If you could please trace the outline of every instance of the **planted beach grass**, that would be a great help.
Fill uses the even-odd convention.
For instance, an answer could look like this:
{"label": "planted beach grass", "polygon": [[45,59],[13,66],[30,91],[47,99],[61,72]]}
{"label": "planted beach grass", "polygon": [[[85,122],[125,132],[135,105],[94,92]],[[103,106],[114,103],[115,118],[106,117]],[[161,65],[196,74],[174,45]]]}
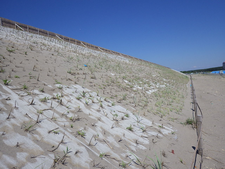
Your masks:
{"label": "planted beach grass", "polygon": [[[48,148],[45,152],[45,160],[41,161],[49,168],[58,166],[63,167],[64,163],[71,167],[73,162],[80,167],[87,168],[91,166],[84,165],[90,163],[90,155],[95,161],[95,167],[114,166],[125,168],[131,165],[138,168],[142,167],[159,166],[159,162],[158,158],[151,158],[156,161],[149,160],[148,162],[137,158],[139,154],[132,156],[136,159],[132,161],[123,154],[131,148],[142,151],[141,147],[147,147],[147,143],[156,145],[159,135],[158,128],[166,130],[165,126],[159,127],[157,123],[150,126],[145,125],[146,119],[150,119],[155,116],[169,116],[174,113],[177,115],[182,111],[183,103],[186,93],[186,85],[188,78],[176,72],[164,67],[148,62],[141,61],[134,58],[128,58],[108,53],[95,51],[87,48],[69,44],[64,42],[53,39],[33,36],[18,32],[19,36],[13,36],[18,43],[22,43],[23,38],[30,42],[24,46],[22,45],[13,44],[14,48],[11,48],[12,44],[8,44],[4,49],[5,53],[0,53],[1,60],[4,60],[3,55],[8,57],[4,64],[9,66],[4,67],[4,72],[1,72],[1,78],[7,80],[6,85],[3,80],[4,87],[12,87],[12,91],[20,98],[18,102],[11,97],[11,101],[9,105],[13,105],[15,112],[10,112],[10,117],[6,121],[21,120],[17,123],[22,125],[23,135],[28,134],[34,141],[41,132],[45,136],[39,140]],[[149,132],[153,128],[157,135],[150,137]],[[52,161],[51,167],[46,164],[50,156]],[[13,81],[8,79],[9,72],[12,72]],[[4,34],[4,38],[13,38],[8,34]],[[78,157],[82,157],[82,163],[79,163]],[[18,110],[20,114],[24,118],[18,118]],[[101,147],[108,150],[109,151],[102,151]],[[6,47],[15,50],[11,52]],[[155,142],[151,141],[154,136]],[[117,155],[117,151],[122,153]],[[49,151],[52,155],[48,156]],[[36,145],[35,141],[31,142]],[[97,160],[101,160],[100,164]],[[136,146],[132,147],[134,143]]]}

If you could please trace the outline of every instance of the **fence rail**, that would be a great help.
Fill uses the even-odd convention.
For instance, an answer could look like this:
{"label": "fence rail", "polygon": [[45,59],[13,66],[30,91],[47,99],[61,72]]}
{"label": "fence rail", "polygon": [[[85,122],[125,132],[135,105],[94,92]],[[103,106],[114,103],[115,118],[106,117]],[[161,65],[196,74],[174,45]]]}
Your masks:
{"label": "fence rail", "polygon": [[[193,83],[192,76],[190,75],[191,82],[192,100],[192,113],[193,119],[195,123],[196,124],[192,124],[196,127],[197,140],[197,144],[195,148],[195,152],[193,160],[191,165],[191,169],[195,169],[196,167],[196,163],[197,155],[198,153],[201,157],[200,166],[199,168],[201,169],[203,161],[203,141],[201,136],[202,130],[202,123],[203,115],[200,106],[198,104],[197,100]],[[200,113],[198,111],[199,109]]]}
{"label": "fence rail", "polygon": [[[18,28],[19,30],[29,32],[31,33],[40,35],[57,39],[61,38],[63,41],[71,43],[84,47],[84,46],[90,49],[107,53],[122,56],[126,58],[130,58],[157,65],[159,64],[154,63],[144,60],[137,58],[124,54],[110,50],[97,46],[91,44],[78,40],[68,37],[55,33],[51,32],[41,29],[35,27],[20,23],[4,18],[0,17],[0,25],[6,27],[16,29]],[[158,65],[161,66],[163,65]]]}

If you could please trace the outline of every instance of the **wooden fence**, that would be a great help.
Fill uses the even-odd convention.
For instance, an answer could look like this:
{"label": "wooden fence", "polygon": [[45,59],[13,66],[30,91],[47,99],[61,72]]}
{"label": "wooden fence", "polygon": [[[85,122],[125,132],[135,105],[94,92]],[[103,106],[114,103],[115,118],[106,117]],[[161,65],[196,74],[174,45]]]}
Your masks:
{"label": "wooden fence", "polygon": [[[195,152],[193,160],[191,165],[191,169],[195,169],[196,167],[196,163],[197,155],[198,153],[201,157],[200,166],[199,168],[201,169],[203,161],[203,141],[201,136],[202,130],[202,123],[203,115],[200,106],[198,104],[197,100],[193,83],[192,77],[190,74],[191,83],[192,99],[192,108],[193,112],[192,113],[194,122],[196,122],[192,125],[195,125],[196,129],[197,137],[197,144],[195,148]],[[200,113],[198,111],[199,109]]]}

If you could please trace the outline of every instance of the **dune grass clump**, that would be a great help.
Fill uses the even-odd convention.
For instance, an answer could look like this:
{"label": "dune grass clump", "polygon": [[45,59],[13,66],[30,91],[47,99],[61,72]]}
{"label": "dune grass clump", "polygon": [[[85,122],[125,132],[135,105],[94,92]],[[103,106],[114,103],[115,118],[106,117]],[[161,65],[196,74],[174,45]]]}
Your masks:
{"label": "dune grass clump", "polygon": [[7,49],[6,47],[7,51],[11,53],[15,51],[15,49],[11,49],[7,47]]}
{"label": "dune grass clump", "polygon": [[127,129],[131,131],[133,131],[133,128],[130,124],[130,126],[125,129]]}
{"label": "dune grass clump", "polygon": [[193,119],[189,118],[187,119],[186,119],[185,123],[186,125],[190,125],[195,124],[195,121]]}
{"label": "dune grass clump", "polygon": [[28,89],[28,86],[24,84],[22,88],[25,90]]}
{"label": "dune grass clump", "polygon": [[77,134],[81,136],[81,137],[85,137],[86,133],[83,131],[77,131]]}
{"label": "dune grass clump", "polygon": [[45,97],[39,100],[42,102],[47,102],[48,99],[49,101],[49,98],[47,97]]}
{"label": "dune grass clump", "polygon": [[162,169],[163,168],[163,164],[161,160],[159,160],[159,159],[156,154],[156,161],[149,157],[148,157],[153,163],[151,166],[152,169]]}
{"label": "dune grass clump", "polygon": [[62,83],[57,80],[55,80],[56,85],[57,84],[61,84]]}
{"label": "dune grass clump", "polygon": [[99,157],[102,158],[105,156],[105,153],[100,153]]}
{"label": "dune grass clump", "polygon": [[11,81],[7,79],[6,79],[4,80],[3,81],[4,85],[9,85],[9,84]]}

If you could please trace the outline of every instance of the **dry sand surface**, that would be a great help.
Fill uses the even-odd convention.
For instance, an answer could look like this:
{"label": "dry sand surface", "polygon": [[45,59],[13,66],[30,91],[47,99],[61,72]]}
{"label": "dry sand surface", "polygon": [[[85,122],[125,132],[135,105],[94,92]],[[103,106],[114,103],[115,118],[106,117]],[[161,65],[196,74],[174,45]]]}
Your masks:
{"label": "dry sand surface", "polygon": [[225,168],[225,75],[193,75],[193,81],[196,92],[197,100],[202,110],[203,114],[203,127],[202,131],[203,145],[204,150],[203,154],[203,168]]}
{"label": "dry sand surface", "polygon": [[[190,84],[188,77],[167,68],[133,59],[91,50],[59,41],[6,28],[0,27],[0,164],[0,168],[129,168],[152,168],[157,159],[162,162],[163,168],[190,168],[195,151],[190,147],[196,145],[197,135],[191,125],[185,125],[186,118],[192,118]],[[203,126],[204,152],[204,159],[203,168],[222,168],[224,164],[224,133],[223,129],[224,115],[224,106],[223,102],[224,94],[224,78],[220,76],[194,76],[194,84],[196,89],[197,99],[204,113]]]}

